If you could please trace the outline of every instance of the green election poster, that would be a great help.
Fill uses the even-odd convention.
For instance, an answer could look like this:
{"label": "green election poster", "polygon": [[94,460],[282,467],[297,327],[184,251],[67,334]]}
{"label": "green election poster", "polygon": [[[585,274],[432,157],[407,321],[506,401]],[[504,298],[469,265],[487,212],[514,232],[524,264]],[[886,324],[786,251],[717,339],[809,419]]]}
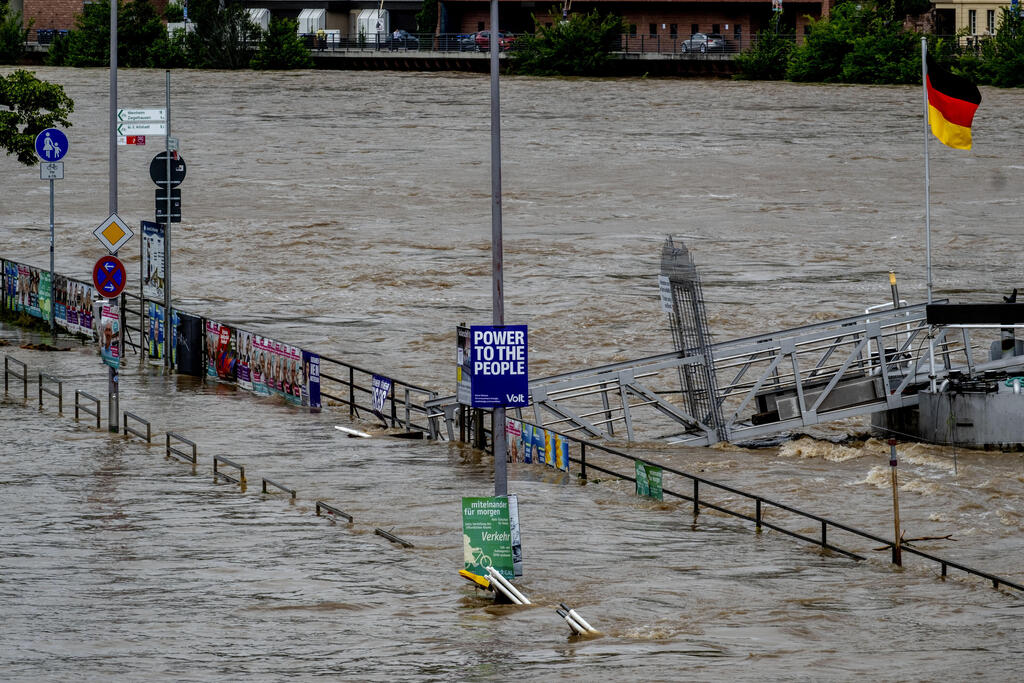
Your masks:
{"label": "green election poster", "polygon": [[505,578],[512,580],[514,576],[510,521],[508,499],[504,497],[463,497],[462,504],[464,555],[464,568],[472,573],[487,576],[486,567],[491,566]]}
{"label": "green election poster", "polygon": [[663,469],[657,466],[645,464],[639,461],[635,461],[636,491],[637,495],[653,498],[657,500],[663,500],[662,480],[663,476]]}

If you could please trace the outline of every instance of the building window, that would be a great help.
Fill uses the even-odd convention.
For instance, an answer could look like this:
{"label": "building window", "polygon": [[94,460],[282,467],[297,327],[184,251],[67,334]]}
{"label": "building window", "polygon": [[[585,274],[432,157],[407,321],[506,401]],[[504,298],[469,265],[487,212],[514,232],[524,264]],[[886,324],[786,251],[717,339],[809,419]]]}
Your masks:
{"label": "building window", "polygon": [[649,26],[649,35],[653,37],[657,35],[657,24],[655,23],[650,23]]}
{"label": "building window", "polygon": [[989,9],[991,10],[987,10],[987,32],[991,35],[995,33],[995,10]]}
{"label": "building window", "polygon": [[977,20],[977,11],[972,9],[968,11],[968,23],[969,33],[973,35],[977,34],[976,18]]}
{"label": "building window", "polygon": [[673,23],[669,25],[670,35],[672,39],[676,39],[678,36],[678,25]]}
{"label": "building window", "polygon": [[712,28],[711,33],[720,33],[720,25],[718,24],[712,24]]}
{"label": "building window", "polygon": [[691,35],[692,35],[699,32],[699,25],[697,24],[692,24],[691,27]]}
{"label": "building window", "polygon": [[742,49],[742,30],[741,25],[737,24],[733,26],[734,28],[733,38],[737,45],[738,49]]}
{"label": "building window", "polygon": [[637,34],[637,25],[635,24],[630,24],[629,27],[629,35],[635,37]]}
{"label": "building window", "polygon": [[485,26],[485,24],[483,21],[479,21],[477,27],[477,31],[483,31]]}

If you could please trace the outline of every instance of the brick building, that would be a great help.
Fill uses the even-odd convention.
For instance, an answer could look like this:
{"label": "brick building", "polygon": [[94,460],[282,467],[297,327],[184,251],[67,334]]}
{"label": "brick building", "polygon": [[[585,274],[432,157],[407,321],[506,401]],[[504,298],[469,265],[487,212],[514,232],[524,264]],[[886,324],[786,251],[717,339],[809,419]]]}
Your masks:
{"label": "brick building", "polygon": [[[87,0],[11,0],[10,5],[14,10],[22,13],[26,26],[31,22],[32,29],[72,30],[75,25],[75,17],[82,13],[84,5],[93,4]],[[150,0],[158,13],[162,13],[168,4],[168,0]]]}

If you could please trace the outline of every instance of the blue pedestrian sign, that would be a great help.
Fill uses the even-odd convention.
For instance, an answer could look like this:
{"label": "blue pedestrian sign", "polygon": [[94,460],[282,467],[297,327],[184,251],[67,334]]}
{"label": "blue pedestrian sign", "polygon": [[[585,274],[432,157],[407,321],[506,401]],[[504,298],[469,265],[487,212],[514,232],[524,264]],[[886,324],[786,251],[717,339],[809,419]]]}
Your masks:
{"label": "blue pedestrian sign", "polygon": [[59,161],[67,154],[69,147],[69,143],[68,139],[64,133],[58,129],[54,128],[47,128],[39,133],[35,139],[35,149],[38,156],[45,162],[54,162]]}
{"label": "blue pedestrian sign", "polygon": [[529,388],[528,381],[527,325],[507,325],[503,326],[470,326],[471,386],[473,407],[524,406],[528,405]]}

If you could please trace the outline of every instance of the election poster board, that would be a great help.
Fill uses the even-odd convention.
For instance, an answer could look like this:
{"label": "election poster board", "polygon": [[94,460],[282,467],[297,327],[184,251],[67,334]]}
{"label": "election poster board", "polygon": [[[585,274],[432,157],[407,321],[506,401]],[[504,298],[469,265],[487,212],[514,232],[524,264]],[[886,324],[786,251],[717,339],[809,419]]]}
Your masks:
{"label": "election poster board", "polygon": [[470,333],[470,328],[465,326],[458,326],[457,331],[456,378],[457,382],[456,393],[456,400],[462,405],[470,405],[472,400],[472,375]]}
{"label": "election poster board", "polygon": [[387,400],[392,388],[392,380],[384,376],[374,374],[372,378],[372,408],[374,413],[383,420],[384,418],[384,411]]}
{"label": "election poster board", "polygon": [[[155,360],[163,359],[166,353],[165,332],[165,311],[164,307],[152,301],[148,301],[147,307],[146,349],[148,358]],[[177,335],[172,333],[171,342],[171,364],[176,364],[177,360],[176,353]],[[172,317],[172,330],[178,330],[179,318],[178,311],[174,310]]]}
{"label": "election poster board", "polygon": [[236,382],[237,366],[237,353],[235,345],[235,339],[231,329],[228,325],[207,319],[206,324],[207,376],[213,378],[232,383]]}
{"label": "election poster board", "polygon": [[321,359],[318,354],[302,350],[303,386],[302,405],[310,408],[311,412],[320,412],[321,408],[320,379],[320,365]]}
{"label": "election poster board", "polygon": [[466,570],[475,574],[487,576],[486,567],[492,567],[507,579],[511,580],[515,577],[512,546],[512,535],[509,511],[509,500],[505,497],[462,497],[464,566]]}
{"label": "election poster board", "polygon": [[164,288],[165,279],[164,266],[164,225],[158,223],[142,220],[141,224],[142,238],[142,248],[143,292],[144,297],[161,300],[165,299]]}
{"label": "election poster board", "polygon": [[649,497],[658,500],[663,500],[662,479],[663,475],[663,471],[660,467],[643,463],[637,460],[635,464],[636,494],[640,496]]}
{"label": "election poster board", "polygon": [[254,352],[253,343],[254,334],[241,329],[236,329],[236,348],[238,352],[238,356],[236,372],[236,380],[239,387],[248,391],[254,391],[252,372],[253,352]]}
{"label": "election poster board", "polygon": [[489,408],[500,406],[528,406],[528,364],[527,325],[483,326],[474,325],[470,327],[471,376],[472,387],[471,406]]}
{"label": "election poster board", "polygon": [[99,334],[100,355],[104,363],[115,370],[119,368],[120,360],[119,327],[120,323],[119,308],[115,299],[102,304]]}

